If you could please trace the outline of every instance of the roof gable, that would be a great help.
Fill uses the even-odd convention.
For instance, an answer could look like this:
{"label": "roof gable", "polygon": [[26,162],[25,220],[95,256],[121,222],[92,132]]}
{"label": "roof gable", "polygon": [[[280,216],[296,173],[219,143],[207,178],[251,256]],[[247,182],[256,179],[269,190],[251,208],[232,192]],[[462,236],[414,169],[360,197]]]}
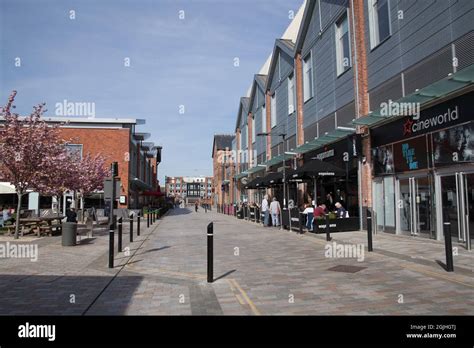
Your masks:
{"label": "roof gable", "polygon": [[306,3],[305,9],[303,15],[303,17],[298,33],[295,46],[294,55],[295,55],[301,52],[306,36],[309,26],[311,22],[313,12],[316,4],[316,0],[308,0]]}
{"label": "roof gable", "polygon": [[276,65],[280,57],[281,52],[282,52],[292,59],[294,58],[294,45],[292,41],[284,39],[276,39],[274,47],[270,66],[268,76],[266,83],[265,91],[268,91],[270,89],[274,74],[275,73]]}
{"label": "roof gable", "polygon": [[214,137],[213,143],[212,158],[214,158],[215,152],[215,151],[229,149],[229,151],[232,147],[232,143],[235,137],[234,135],[228,134],[215,134]]}
{"label": "roof gable", "polygon": [[253,81],[250,95],[249,100],[249,111],[251,111],[253,107],[253,104],[255,100],[255,97],[257,86],[262,90],[265,95],[267,77],[269,76],[260,74],[256,74]]}
{"label": "roof gable", "polygon": [[236,125],[235,129],[237,130],[239,128],[241,121],[241,114],[248,115],[249,109],[249,98],[247,97],[241,97],[240,99],[238,112]]}

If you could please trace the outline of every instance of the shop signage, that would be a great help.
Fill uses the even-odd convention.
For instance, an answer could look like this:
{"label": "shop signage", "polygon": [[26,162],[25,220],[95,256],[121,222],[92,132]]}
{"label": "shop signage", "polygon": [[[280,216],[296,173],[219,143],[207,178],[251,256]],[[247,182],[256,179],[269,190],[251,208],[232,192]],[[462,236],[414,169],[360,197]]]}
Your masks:
{"label": "shop signage", "polygon": [[372,147],[379,147],[383,145],[406,140],[412,137],[429,133],[446,128],[449,128],[472,120],[472,114],[474,107],[474,91],[421,111],[419,119],[415,119],[409,116],[397,119],[385,125],[371,129]]}
{"label": "shop signage", "polygon": [[335,153],[333,148],[329,150],[325,151],[321,153],[317,154],[315,158],[319,160],[324,160],[325,158],[329,158],[334,156]]}

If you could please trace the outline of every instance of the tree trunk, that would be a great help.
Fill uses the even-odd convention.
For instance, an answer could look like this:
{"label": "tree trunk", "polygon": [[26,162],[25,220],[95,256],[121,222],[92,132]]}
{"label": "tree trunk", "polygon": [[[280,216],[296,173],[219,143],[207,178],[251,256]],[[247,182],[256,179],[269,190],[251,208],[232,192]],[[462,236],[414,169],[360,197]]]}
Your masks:
{"label": "tree trunk", "polygon": [[17,192],[18,201],[16,213],[15,230],[14,239],[18,239],[19,237],[20,216],[21,204],[22,196],[23,194],[19,192]]}

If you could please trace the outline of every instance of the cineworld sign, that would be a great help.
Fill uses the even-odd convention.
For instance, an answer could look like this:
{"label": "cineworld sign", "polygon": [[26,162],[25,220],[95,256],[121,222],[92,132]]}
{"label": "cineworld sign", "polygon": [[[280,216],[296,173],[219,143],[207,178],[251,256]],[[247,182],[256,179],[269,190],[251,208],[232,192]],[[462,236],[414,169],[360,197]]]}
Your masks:
{"label": "cineworld sign", "polygon": [[421,121],[415,121],[411,118],[407,119],[403,126],[404,136],[410,136],[420,131],[428,130],[428,129],[450,123],[458,119],[458,106],[456,105],[454,109],[448,108],[446,113],[433,116]]}

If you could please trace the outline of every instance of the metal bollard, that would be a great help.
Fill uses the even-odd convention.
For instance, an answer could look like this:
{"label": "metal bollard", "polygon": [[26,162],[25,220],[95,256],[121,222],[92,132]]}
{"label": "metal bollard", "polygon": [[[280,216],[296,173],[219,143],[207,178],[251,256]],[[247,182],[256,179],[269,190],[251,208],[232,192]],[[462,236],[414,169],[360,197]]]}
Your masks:
{"label": "metal bollard", "polygon": [[208,224],[207,229],[207,282],[212,284],[213,280],[213,222],[212,222]]}
{"label": "metal bollard", "polygon": [[451,234],[451,221],[447,221],[443,223],[444,231],[445,246],[446,256],[446,268],[447,272],[452,272],[454,271],[453,258],[452,243]]}
{"label": "metal bollard", "polygon": [[140,236],[140,214],[141,216],[140,212],[138,212],[137,219],[137,236]]}
{"label": "metal bollard", "polygon": [[150,214],[151,213],[147,212],[147,228],[151,227],[150,226]]}
{"label": "metal bollard", "polygon": [[119,218],[118,221],[118,252],[122,252],[122,231],[123,233],[122,226],[122,218]]}
{"label": "metal bollard", "polygon": [[332,239],[330,235],[330,229],[329,214],[327,214],[325,215],[326,219],[326,241],[331,241]]}
{"label": "metal bollard", "polygon": [[372,234],[372,214],[370,209],[367,209],[367,228],[368,246],[368,251],[371,252],[373,251]]}
{"label": "metal bollard", "polygon": [[108,267],[110,268],[114,268],[114,234],[113,223],[109,225],[109,262]]}
{"label": "metal bollard", "polygon": [[133,214],[131,214],[130,217],[130,243],[134,242],[133,241]]}
{"label": "metal bollard", "polygon": [[299,214],[299,233],[302,234],[303,234],[303,217],[304,215],[301,211]]}

